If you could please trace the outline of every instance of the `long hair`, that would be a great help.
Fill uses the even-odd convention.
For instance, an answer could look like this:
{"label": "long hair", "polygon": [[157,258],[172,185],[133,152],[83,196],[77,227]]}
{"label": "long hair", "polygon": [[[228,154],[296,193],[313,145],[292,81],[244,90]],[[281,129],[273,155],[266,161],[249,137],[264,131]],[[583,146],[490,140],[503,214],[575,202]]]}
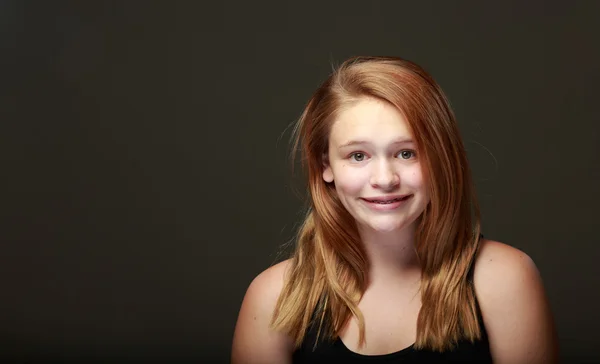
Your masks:
{"label": "long hair", "polygon": [[359,323],[359,344],[364,343],[364,319],[357,305],[366,288],[368,262],[353,218],[340,202],[333,186],[322,179],[324,156],[327,150],[331,124],[345,107],[364,97],[376,98],[392,105],[404,116],[412,130],[431,199],[420,218],[415,234],[415,248],[421,267],[421,283],[420,290],[422,305],[418,316],[415,348],[439,351],[451,350],[459,340],[474,341],[482,336],[472,277],[472,267],[479,246],[480,214],[465,150],[454,115],[442,90],[427,72],[413,62],[393,57],[354,57],[342,63],[316,91],[309,101],[295,127],[292,155],[300,154],[307,174],[310,205],[298,235],[285,283],[277,303],[271,326],[290,335],[299,348],[310,325],[318,325],[318,336],[333,339],[352,315]]}

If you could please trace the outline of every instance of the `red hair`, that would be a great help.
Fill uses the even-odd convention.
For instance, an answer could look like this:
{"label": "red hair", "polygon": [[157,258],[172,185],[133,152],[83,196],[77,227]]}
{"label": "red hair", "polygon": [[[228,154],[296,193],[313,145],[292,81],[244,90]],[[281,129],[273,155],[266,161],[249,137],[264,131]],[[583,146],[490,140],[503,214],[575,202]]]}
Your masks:
{"label": "red hair", "polygon": [[299,347],[315,313],[319,319],[319,333],[333,339],[352,314],[359,322],[361,344],[364,339],[364,320],[357,305],[365,289],[368,264],[354,220],[338,199],[333,187],[322,179],[323,157],[326,153],[331,125],[341,110],[361,98],[369,97],[388,102],[403,114],[414,134],[424,175],[427,181],[431,200],[420,218],[416,234],[416,250],[421,266],[421,292],[422,304],[417,323],[417,339],[414,347],[442,351],[450,349],[461,339],[476,340],[481,334],[471,270],[479,245],[480,225],[479,210],[465,150],[454,115],[442,90],[428,73],[415,63],[395,57],[354,57],[344,62],[314,93],[296,125],[293,155],[300,152],[303,167],[307,170],[310,206],[304,222],[298,233],[296,248],[291,259],[290,272],[278,301],[271,326],[291,335]]}

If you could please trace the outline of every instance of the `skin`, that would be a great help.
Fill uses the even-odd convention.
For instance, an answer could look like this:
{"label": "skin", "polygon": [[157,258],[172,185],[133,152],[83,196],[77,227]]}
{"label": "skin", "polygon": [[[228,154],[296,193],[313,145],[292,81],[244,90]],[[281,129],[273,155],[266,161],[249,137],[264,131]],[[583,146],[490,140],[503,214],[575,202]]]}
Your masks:
{"label": "skin", "polygon": [[[416,254],[414,252],[414,239],[415,221],[422,213],[430,199],[427,190],[413,137],[408,124],[397,110],[388,104],[374,99],[365,98],[340,113],[339,117],[331,127],[328,152],[323,172],[323,181],[334,184],[340,200],[356,221],[361,239],[372,267],[368,275],[372,285],[402,284],[398,281],[390,282],[396,277],[414,276],[419,270]],[[399,195],[410,195],[409,199],[399,208],[387,211],[375,211],[365,199]],[[354,141],[361,143],[348,145]]]}
{"label": "skin", "polygon": [[[368,286],[358,306],[364,315],[366,327],[366,345],[358,346],[358,326],[352,317],[340,333],[340,338],[347,348],[360,354],[375,355],[394,352],[410,346],[416,340],[416,320],[421,303],[418,293],[420,270],[414,251],[414,237],[415,222],[429,200],[415,145],[407,140],[413,138],[408,125],[399,112],[390,105],[376,100],[365,98],[342,112],[332,126],[322,179],[327,183],[334,183],[340,200],[356,220],[370,263]],[[532,259],[521,251],[503,243],[484,239],[475,262],[474,279],[475,289],[490,342],[490,347],[494,363],[518,364],[523,363],[556,363],[558,359],[557,339],[551,312],[540,275]],[[293,350],[292,340],[284,334],[269,329],[269,323],[278,297],[283,286],[288,260],[267,269],[256,277],[250,285],[243,300],[235,330],[232,349],[232,363],[290,363]],[[385,211],[372,210],[362,198],[392,194],[411,195],[404,205],[396,209]],[[349,140],[362,140],[360,145],[344,146]]]}
{"label": "skin", "polygon": [[[380,233],[396,233],[406,227],[410,227],[418,216],[422,213],[429,200],[413,137],[408,124],[402,115],[390,105],[373,99],[364,99],[340,113],[339,119],[333,123],[330,134],[327,160],[323,173],[324,182],[334,183],[338,196],[345,207],[355,219],[363,235],[376,236]],[[387,212],[375,213],[362,198],[398,195],[413,195],[406,207]]]}

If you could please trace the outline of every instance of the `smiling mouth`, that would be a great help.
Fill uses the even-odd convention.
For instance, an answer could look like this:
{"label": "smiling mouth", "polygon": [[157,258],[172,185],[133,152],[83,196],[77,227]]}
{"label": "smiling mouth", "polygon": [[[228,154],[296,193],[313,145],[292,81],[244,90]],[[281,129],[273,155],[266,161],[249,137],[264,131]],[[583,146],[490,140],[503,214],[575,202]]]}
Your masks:
{"label": "smiling mouth", "polygon": [[372,203],[380,204],[384,205],[387,204],[391,204],[395,202],[404,201],[411,197],[412,195],[402,197],[388,200],[377,200],[363,199],[366,201]]}

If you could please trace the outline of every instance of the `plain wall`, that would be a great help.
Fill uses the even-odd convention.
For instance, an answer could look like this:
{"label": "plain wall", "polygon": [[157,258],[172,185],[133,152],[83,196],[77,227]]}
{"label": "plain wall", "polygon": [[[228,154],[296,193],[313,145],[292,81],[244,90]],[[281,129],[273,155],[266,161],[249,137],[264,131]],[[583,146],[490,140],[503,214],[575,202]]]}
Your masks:
{"label": "plain wall", "polygon": [[25,360],[122,361],[144,360],[228,362],[234,326],[243,295],[252,278],[277,260],[281,246],[291,238],[301,218],[302,201],[291,188],[302,184],[292,177],[288,155],[289,124],[296,121],[312,92],[330,74],[332,66],[353,55],[391,55],[405,57],[425,67],[444,88],[455,110],[469,154],[482,206],[485,236],[517,247],[531,256],[541,271],[556,320],[564,363],[598,361],[600,314],[598,213],[600,176],[598,112],[600,1],[455,2],[437,1],[358,2],[224,2],[148,1],[106,2],[102,1],[40,2],[2,1],[0,7],[0,357]]}

